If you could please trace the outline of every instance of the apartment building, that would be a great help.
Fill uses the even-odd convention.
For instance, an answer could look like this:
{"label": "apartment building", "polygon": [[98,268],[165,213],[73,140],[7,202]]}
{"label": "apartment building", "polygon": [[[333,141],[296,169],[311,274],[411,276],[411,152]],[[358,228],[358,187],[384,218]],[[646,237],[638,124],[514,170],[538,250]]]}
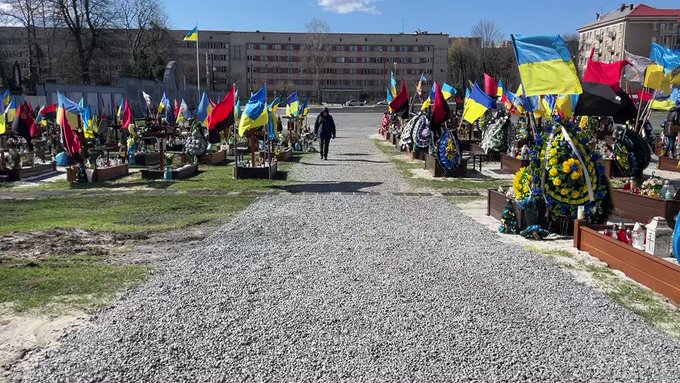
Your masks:
{"label": "apartment building", "polygon": [[643,56],[649,56],[652,42],[656,42],[665,46],[673,48],[680,48],[680,9],[663,9],[655,8],[645,4],[622,4],[620,7],[604,15],[596,14],[596,20],[578,29],[580,57],[578,64],[581,70],[585,70],[591,49],[595,48],[594,59],[607,62],[611,62],[623,59],[624,51]]}

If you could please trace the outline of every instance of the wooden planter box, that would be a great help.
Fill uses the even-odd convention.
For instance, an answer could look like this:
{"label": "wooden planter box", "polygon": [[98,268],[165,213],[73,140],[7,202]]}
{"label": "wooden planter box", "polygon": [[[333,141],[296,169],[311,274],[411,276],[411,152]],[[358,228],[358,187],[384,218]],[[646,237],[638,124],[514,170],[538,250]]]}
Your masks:
{"label": "wooden planter box", "polygon": [[472,140],[460,140],[461,148],[461,150],[466,151],[471,151],[471,147],[473,144],[479,146],[479,144],[480,140],[474,139],[470,139]]}
{"label": "wooden planter box", "polygon": [[442,177],[465,177],[466,173],[467,165],[467,159],[461,158],[459,166],[455,169],[447,173],[441,166],[438,160],[435,156],[431,155],[429,153],[425,155],[425,169],[429,171],[432,176],[437,178]]}
{"label": "wooden planter box", "polygon": [[659,157],[658,169],[663,170],[675,172],[680,172],[680,169],[678,169],[678,164],[680,161],[680,159],[661,156],[663,157]]}
{"label": "wooden planter box", "polygon": [[50,173],[56,171],[56,163],[51,163],[49,164],[41,164],[30,167],[26,167],[19,169],[14,169],[0,170],[0,175],[6,176],[8,177],[2,177],[9,181],[19,181],[27,178],[39,176]]}
{"label": "wooden planter box", "polygon": [[[511,201],[514,208],[520,230],[527,228],[529,224],[525,210],[519,207],[515,200],[508,198],[505,194],[493,189],[488,189],[487,200],[487,215],[495,218],[500,221],[508,201]],[[548,222],[542,213],[540,216],[540,225],[551,233],[562,235],[572,235],[571,229],[573,225],[569,222],[567,223],[571,226],[565,229],[559,222]]]}
{"label": "wooden planter box", "polygon": [[160,152],[152,152],[150,153],[141,153],[135,155],[135,165],[142,166],[154,166],[160,164]]}
{"label": "wooden planter box", "polygon": [[[177,180],[186,179],[198,174],[198,164],[188,164],[176,169],[172,169],[172,179]],[[142,179],[153,180],[160,179],[164,179],[164,170],[153,168],[148,169],[142,169],[141,172]]]}
{"label": "wooden planter box", "polygon": [[[485,152],[479,144],[472,143],[471,142],[469,151],[476,153],[485,153]],[[495,151],[490,151],[488,154],[489,157],[489,161],[500,161],[500,154],[502,153]]]}
{"label": "wooden planter box", "polygon": [[225,151],[217,151],[217,152],[205,155],[199,156],[198,155],[198,160],[199,164],[217,165],[226,161],[227,152]]}
{"label": "wooden planter box", "polygon": [[293,151],[292,148],[286,148],[286,149],[280,152],[276,157],[277,161],[290,161],[292,158]]}
{"label": "wooden planter box", "polygon": [[621,173],[621,172],[615,162],[615,160],[609,159],[602,159],[598,162],[605,167],[605,174],[608,178],[625,177],[625,175]]}
{"label": "wooden planter box", "polygon": [[508,155],[504,153],[500,153],[500,161],[501,171],[505,173],[511,174],[515,174],[520,168],[529,166],[530,162],[529,160],[522,160]]}
{"label": "wooden planter box", "polygon": [[584,221],[575,221],[574,233],[574,247],[582,251],[586,251],[595,257],[607,263],[609,267],[623,272],[629,277],[657,292],[665,296],[676,305],[680,304],[680,266],[656,257],[617,240],[600,233],[604,226],[587,226]]}
{"label": "wooden planter box", "polygon": [[428,151],[427,149],[423,149],[416,147],[409,153],[410,158],[414,160],[421,160],[425,161]]}
{"label": "wooden planter box", "polygon": [[94,170],[93,178],[93,182],[101,182],[112,179],[128,175],[129,173],[129,168],[128,164],[122,164],[104,168],[98,168]]}
{"label": "wooden planter box", "polygon": [[508,201],[511,201],[515,211],[518,223],[521,229],[525,228],[527,226],[526,215],[522,209],[520,209],[515,200],[508,198],[505,194],[493,189],[488,189],[487,200],[487,216],[491,216],[500,221]]}
{"label": "wooden planter box", "polygon": [[649,223],[656,216],[664,217],[669,223],[669,227],[674,227],[675,221],[675,216],[680,210],[680,201],[676,200],[665,200],[631,193],[618,189],[612,189],[611,192],[614,209],[614,214],[622,218],[645,224]]}
{"label": "wooden planter box", "polygon": [[[221,150],[214,153],[202,155],[203,156],[198,156],[198,163],[205,165],[218,165],[222,163],[227,160],[227,150]],[[191,158],[185,153],[181,153],[181,163],[184,165],[191,163]]]}
{"label": "wooden planter box", "polygon": [[234,179],[270,179],[275,178],[278,171],[277,168],[277,162],[273,161],[271,168],[267,166],[265,167],[248,167],[234,166]]}
{"label": "wooden planter box", "polygon": [[[102,182],[119,177],[129,175],[129,164],[125,164],[117,165],[109,167],[104,168],[90,169],[86,169],[86,172],[88,172],[88,179],[92,181],[89,182]],[[76,182],[76,176],[78,169],[77,165],[76,167],[70,167],[66,169],[67,175],[67,181],[72,184]]]}

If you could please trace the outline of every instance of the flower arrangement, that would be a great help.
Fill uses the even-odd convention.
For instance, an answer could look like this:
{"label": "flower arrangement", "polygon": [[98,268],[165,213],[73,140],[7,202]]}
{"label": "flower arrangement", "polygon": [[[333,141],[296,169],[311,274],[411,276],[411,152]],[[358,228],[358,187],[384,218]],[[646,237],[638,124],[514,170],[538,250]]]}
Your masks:
{"label": "flower arrangement", "polygon": [[186,139],[185,146],[185,151],[189,156],[194,157],[205,154],[208,147],[208,143],[203,132],[203,128],[200,122],[195,122],[192,126],[190,136]]}
{"label": "flower arrangement", "polygon": [[487,154],[491,151],[497,151],[504,152],[506,149],[506,133],[505,124],[509,121],[509,117],[505,116],[502,116],[489,122],[483,130],[482,136],[481,147]]}
{"label": "flower arrangement", "polygon": [[639,134],[632,130],[624,128],[620,128],[615,131],[614,135],[615,141],[613,147],[613,152],[615,156],[617,166],[624,175],[638,178],[641,177],[644,170],[649,164],[651,160],[651,148]]}
{"label": "flower arrangement", "polygon": [[166,166],[171,166],[173,165],[174,155],[173,153],[167,153],[167,151],[164,155],[164,162]]}
{"label": "flower arrangement", "polygon": [[615,155],[609,147],[605,142],[599,142],[596,147],[596,151],[600,156],[602,159],[611,160],[615,159]]}
{"label": "flower arrangement", "polygon": [[653,176],[648,179],[644,181],[640,187],[640,194],[656,198],[662,198],[661,191],[664,185],[664,180],[658,177]]}
{"label": "flower arrangement", "polygon": [[457,168],[460,164],[461,155],[460,142],[455,134],[453,130],[446,130],[440,139],[439,143],[438,158],[441,165],[444,169],[449,170]]}
{"label": "flower arrangement", "polygon": [[[557,121],[552,125],[547,125],[542,135],[537,136],[534,148],[530,150],[530,166],[519,171],[515,178],[516,183],[515,192],[520,206],[532,206],[532,204],[544,201],[552,220],[572,219],[576,217],[578,205],[584,205],[586,216],[589,223],[600,223],[606,221],[611,211],[611,198],[609,192],[609,183],[604,173],[604,167],[596,163],[600,158],[597,153],[593,153],[589,144],[589,137],[581,131],[579,127],[569,123],[564,126]],[[590,180],[590,188],[586,180],[586,172]],[[591,187],[594,199],[590,200]],[[569,143],[570,139],[574,147]]]}

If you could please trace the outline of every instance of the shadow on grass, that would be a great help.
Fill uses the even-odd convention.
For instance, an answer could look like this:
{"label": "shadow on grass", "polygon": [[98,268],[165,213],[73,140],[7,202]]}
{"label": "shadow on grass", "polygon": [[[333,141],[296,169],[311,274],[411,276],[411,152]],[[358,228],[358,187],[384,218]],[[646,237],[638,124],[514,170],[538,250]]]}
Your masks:
{"label": "shadow on grass", "polygon": [[346,193],[353,192],[365,192],[361,189],[375,187],[383,184],[379,182],[335,182],[333,183],[311,183],[280,186],[272,186],[273,189],[283,190],[292,193],[301,193],[305,192],[312,193],[323,193],[342,192]]}
{"label": "shadow on grass", "polygon": [[368,160],[358,159],[332,159],[333,161],[346,162],[358,162],[369,163],[384,164],[388,164],[391,162],[385,161]]}
{"label": "shadow on grass", "polygon": [[335,164],[327,163],[319,163],[315,164],[315,163],[304,162],[300,162],[300,164],[308,166],[313,166],[328,167],[332,167],[336,166]]}

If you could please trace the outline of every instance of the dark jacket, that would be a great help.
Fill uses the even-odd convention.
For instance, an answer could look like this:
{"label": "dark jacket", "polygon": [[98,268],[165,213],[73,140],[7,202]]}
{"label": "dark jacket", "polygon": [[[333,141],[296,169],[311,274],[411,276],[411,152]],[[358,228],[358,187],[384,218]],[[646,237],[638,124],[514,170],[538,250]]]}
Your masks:
{"label": "dark jacket", "polygon": [[678,133],[671,133],[670,130],[671,126],[680,125],[680,107],[676,106],[676,107],[671,108],[666,118],[664,125],[664,135],[669,136],[676,136]]}
{"label": "dark jacket", "polygon": [[336,134],[336,128],[332,116],[328,113],[324,118],[323,114],[319,114],[316,120],[314,130],[315,135],[322,139],[326,139],[335,138]]}

